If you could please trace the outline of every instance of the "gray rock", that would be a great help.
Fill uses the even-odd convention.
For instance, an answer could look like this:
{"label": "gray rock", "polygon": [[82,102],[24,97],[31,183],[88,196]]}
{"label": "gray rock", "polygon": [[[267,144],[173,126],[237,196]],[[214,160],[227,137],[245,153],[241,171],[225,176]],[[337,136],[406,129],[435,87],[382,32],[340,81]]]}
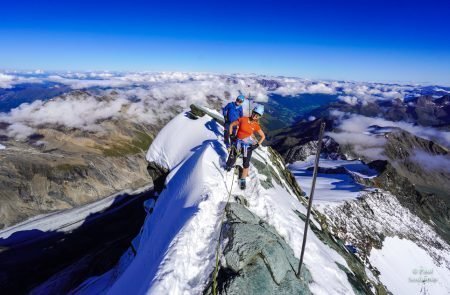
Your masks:
{"label": "gray rock", "polygon": [[[292,250],[274,228],[252,213],[242,205],[237,203],[229,203],[226,208],[227,220],[222,229],[223,239],[228,240],[228,243],[223,251],[224,261],[218,272],[218,294],[311,294],[308,285],[312,279],[307,268],[303,267],[301,279],[297,278],[295,272],[298,266],[298,261],[295,257]],[[212,283],[204,293],[212,295]]]}

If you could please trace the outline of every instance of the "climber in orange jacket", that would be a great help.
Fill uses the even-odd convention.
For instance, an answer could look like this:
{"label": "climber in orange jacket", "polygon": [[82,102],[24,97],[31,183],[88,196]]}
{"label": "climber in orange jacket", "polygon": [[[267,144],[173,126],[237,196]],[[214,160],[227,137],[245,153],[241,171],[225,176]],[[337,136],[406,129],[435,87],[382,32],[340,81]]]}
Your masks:
{"label": "climber in orange jacket", "polygon": [[[265,135],[259,124],[259,120],[264,112],[264,107],[261,105],[257,105],[253,110],[250,117],[242,117],[229,125],[229,133],[232,134],[233,128],[237,127],[237,134],[230,136],[233,142],[233,146],[228,157],[225,170],[230,171],[234,166],[238,155],[243,154],[243,168],[241,176],[240,174],[239,184],[241,189],[245,189],[246,185],[246,178],[248,175],[248,171],[251,159],[252,151],[259,147],[265,139]],[[259,140],[255,140],[254,133],[259,135]]]}

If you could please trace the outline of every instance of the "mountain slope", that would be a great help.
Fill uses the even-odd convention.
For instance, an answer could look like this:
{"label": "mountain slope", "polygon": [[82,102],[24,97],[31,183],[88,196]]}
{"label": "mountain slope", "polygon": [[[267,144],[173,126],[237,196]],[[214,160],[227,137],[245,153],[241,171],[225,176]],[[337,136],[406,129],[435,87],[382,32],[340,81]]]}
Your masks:
{"label": "mountain slope", "polygon": [[[291,263],[295,265],[300,253],[304,224],[302,217],[306,211],[294,189],[284,175],[282,159],[266,147],[256,151],[252,164],[248,188],[244,191],[238,190],[233,172],[226,173],[221,167],[226,159],[226,152],[222,143],[222,127],[208,115],[197,119],[183,112],[165,126],[155,139],[147,154],[147,159],[153,165],[169,171],[164,187],[156,202],[148,202],[146,206],[149,213],[140,234],[115,268],[102,276],[90,279],[76,289],[75,293],[93,292],[119,294],[125,291],[137,294],[147,293],[156,294],[200,294],[210,286],[214,263],[215,249],[220,230],[220,222],[230,188],[233,203],[239,200],[251,214],[267,223],[286,243],[296,258],[290,258]],[[305,271],[302,275],[308,283],[305,293],[310,291],[315,294],[362,294],[371,292],[366,283],[377,285],[376,279],[371,282],[353,271],[347,262],[351,255],[344,246],[331,239],[325,244],[321,225],[313,217],[313,222],[316,232],[309,233],[305,257]],[[254,253],[239,253],[244,260],[239,260],[238,269],[249,271]],[[280,270],[280,275],[272,284],[287,278],[298,280],[293,275],[295,269],[292,264],[289,269]],[[233,294],[232,283],[218,286],[222,293]],[[224,274],[231,266],[223,259],[219,271]],[[233,286],[248,286],[249,282],[239,270],[237,276],[245,282]],[[222,242],[221,252],[227,257],[231,254],[223,249],[228,245],[226,240]],[[273,270],[273,264],[268,263],[267,268]],[[259,295],[266,290],[258,290]],[[228,281],[222,277],[222,282]]]}
{"label": "mountain slope", "polygon": [[[315,209],[321,212],[324,221],[333,235],[341,239],[367,266],[367,273],[379,274],[380,281],[394,294],[441,294],[450,293],[450,247],[447,236],[446,207],[434,198],[421,195],[409,179],[401,175],[387,161],[375,161],[366,165],[358,160],[330,159],[330,154],[324,153],[319,163],[319,170],[316,189]],[[422,147],[430,152],[434,150],[446,155],[445,150],[428,141],[413,136],[401,130],[395,130],[387,135],[386,154],[392,161],[392,165],[405,165],[400,162],[409,159],[410,154]],[[313,155],[302,161],[289,165],[300,185],[307,190],[310,182]],[[409,165],[408,172],[417,177],[420,166]],[[427,183],[427,178],[438,176],[423,174],[423,181]],[[303,146],[296,146],[299,150],[308,148],[308,142]]]}
{"label": "mountain slope", "polygon": [[[28,137],[18,140],[11,136],[5,136],[12,124],[0,122],[0,134],[4,148],[0,154],[0,213],[0,230],[40,214],[45,214],[59,210],[75,208],[82,205],[99,200],[124,189],[137,189],[150,183],[146,169],[145,152],[157,132],[162,128],[163,124],[138,124],[130,120],[118,120],[115,116],[106,116],[95,122],[95,131],[65,126],[58,121],[38,125]],[[69,104],[82,104],[87,101],[99,101],[104,102],[112,99],[114,95],[98,97],[88,91],[73,91],[65,97],[58,97],[53,100],[42,102],[42,109],[38,110],[44,118],[51,117],[45,109],[47,105],[55,102],[55,100]],[[87,116],[82,114],[75,114],[77,118]],[[172,113],[167,112],[167,117]]]}

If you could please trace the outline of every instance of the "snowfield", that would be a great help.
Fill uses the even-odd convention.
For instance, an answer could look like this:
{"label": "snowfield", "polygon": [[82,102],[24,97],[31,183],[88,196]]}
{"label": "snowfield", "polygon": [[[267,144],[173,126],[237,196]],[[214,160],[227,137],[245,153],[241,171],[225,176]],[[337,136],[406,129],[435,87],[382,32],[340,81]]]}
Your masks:
{"label": "snowfield", "polygon": [[[337,236],[348,244],[356,246],[358,251],[365,251],[364,246],[371,242],[376,241],[381,244],[381,250],[373,247],[368,254],[368,263],[380,272],[379,280],[394,294],[406,295],[413,294],[450,294],[450,246],[436,233],[432,227],[424,222],[407,208],[403,207],[394,195],[379,189],[375,190],[357,183],[352,175],[363,178],[371,178],[376,176],[376,172],[370,169],[360,161],[332,160],[321,158],[319,164],[320,168],[345,168],[345,173],[341,173],[342,169],[335,173],[318,173],[313,207],[325,215],[331,231]],[[289,166],[299,184],[306,192],[310,190],[312,171],[307,169],[313,166],[314,156],[310,156],[307,160],[294,163]],[[372,271],[366,268],[366,274],[375,281]]]}
{"label": "snowfield", "polygon": [[[372,190],[358,183],[353,179],[352,175],[365,178],[372,178],[376,176],[376,172],[360,161],[356,160],[351,161],[345,160],[340,160],[320,159],[319,167],[332,169],[341,168],[346,172],[330,173],[318,173],[315,190],[314,201],[314,207],[322,212],[324,207],[339,205],[345,201],[355,199],[363,193]],[[314,162],[315,155],[309,157],[304,161],[298,161],[288,166],[299,184],[306,193],[310,193]]]}
{"label": "snowfield", "polygon": [[[153,213],[147,216],[140,235],[134,241],[137,254],[134,258],[130,250],[125,253],[117,267],[102,276],[89,279],[77,289],[74,293],[143,294],[201,294],[210,280],[214,265],[215,249],[219,234],[221,216],[225,206],[229,190],[233,185],[232,194],[242,194],[232,172],[225,172],[223,167],[227,154],[222,141],[223,128],[208,116],[193,120],[182,113],[165,126],[155,139],[147,154],[147,160],[168,168],[170,172],[166,180],[166,187],[161,193],[153,209]],[[294,211],[307,212],[297,197],[281,186],[275,183],[273,188],[264,189],[258,180],[262,177],[252,165],[247,188],[243,194],[249,203],[248,209],[273,226],[292,248],[297,258],[300,255],[304,224]],[[347,279],[347,274],[338,267],[338,263],[348,268],[345,260],[339,254],[323,243],[310,230],[305,255],[305,265],[310,270],[313,281],[309,287],[314,294],[354,294],[353,289]],[[270,165],[268,153],[265,148],[260,148],[254,156]]]}
{"label": "snowfield", "polygon": [[[370,258],[371,263],[381,272],[380,279],[388,288],[394,294],[450,294],[450,271],[443,265],[438,266],[424,249],[421,248],[411,241],[397,237],[387,237],[383,245],[383,249],[376,249],[372,250]],[[450,253],[446,252],[449,259],[450,259]]]}

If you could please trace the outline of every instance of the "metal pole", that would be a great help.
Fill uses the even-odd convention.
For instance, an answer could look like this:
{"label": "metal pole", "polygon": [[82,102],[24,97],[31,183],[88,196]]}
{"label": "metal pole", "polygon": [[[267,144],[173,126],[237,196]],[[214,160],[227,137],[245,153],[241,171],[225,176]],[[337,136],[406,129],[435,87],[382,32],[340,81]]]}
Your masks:
{"label": "metal pole", "polygon": [[318,144],[315,160],[315,161],[312,184],[310,193],[309,197],[309,201],[307,210],[307,214],[305,222],[304,234],[303,239],[301,254],[299,263],[297,277],[300,278],[301,269],[303,261],[304,254],[307,236],[309,225],[310,216],[312,205],[316,181],[317,176],[320,153],[322,145],[323,135],[325,127],[325,122],[322,122],[320,127],[320,131],[319,135]]}
{"label": "metal pole", "polygon": [[249,111],[248,115],[250,118],[251,114],[251,100],[250,102],[251,97],[251,93],[249,93],[248,97]]}

